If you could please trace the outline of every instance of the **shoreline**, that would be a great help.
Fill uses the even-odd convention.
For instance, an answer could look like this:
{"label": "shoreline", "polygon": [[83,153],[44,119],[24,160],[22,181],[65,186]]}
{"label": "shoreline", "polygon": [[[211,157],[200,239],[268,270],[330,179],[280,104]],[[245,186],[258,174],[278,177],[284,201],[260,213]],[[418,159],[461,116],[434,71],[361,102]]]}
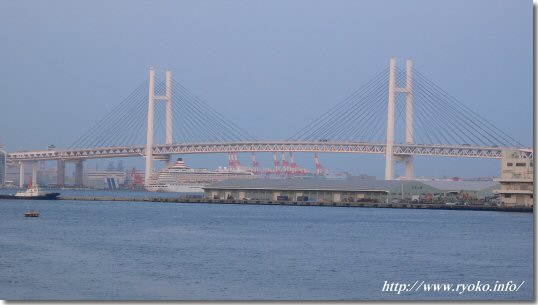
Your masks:
{"label": "shoreline", "polygon": [[290,201],[254,200],[215,199],[179,197],[175,198],[151,197],[153,198],[141,197],[117,197],[83,196],[59,196],[56,200],[88,201],[122,201],[145,202],[185,203],[214,204],[233,204],[256,205],[276,205],[299,206],[314,206],[337,207],[379,208],[414,209],[456,210],[490,211],[511,212],[520,212],[533,213],[533,207],[517,206],[518,207],[496,206],[474,205],[451,205],[441,204],[419,203],[386,203],[364,202],[340,202],[336,203],[328,202],[312,202]]}

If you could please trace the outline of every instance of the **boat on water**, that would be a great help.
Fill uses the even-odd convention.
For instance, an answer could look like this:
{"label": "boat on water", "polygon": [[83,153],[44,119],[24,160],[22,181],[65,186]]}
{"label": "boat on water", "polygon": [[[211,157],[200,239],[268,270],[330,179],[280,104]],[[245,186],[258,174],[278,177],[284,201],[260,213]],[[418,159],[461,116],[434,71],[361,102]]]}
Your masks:
{"label": "boat on water", "polygon": [[182,158],[178,158],[176,162],[153,174],[149,179],[149,183],[146,187],[147,190],[155,192],[169,192],[192,193],[203,193],[203,187],[209,184],[229,179],[248,179],[259,178],[259,176],[250,171],[242,169],[238,169],[224,168],[220,167],[215,170],[211,170],[204,168],[191,168],[186,165]]}
{"label": "boat on water", "polygon": [[32,186],[31,182],[27,190],[17,192],[15,195],[0,195],[0,199],[20,199],[20,200],[24,199],[29,200],[27,199],[36,200],[56,200],[60,193],[53,192],[46,192],[42,190],[36,185]]}

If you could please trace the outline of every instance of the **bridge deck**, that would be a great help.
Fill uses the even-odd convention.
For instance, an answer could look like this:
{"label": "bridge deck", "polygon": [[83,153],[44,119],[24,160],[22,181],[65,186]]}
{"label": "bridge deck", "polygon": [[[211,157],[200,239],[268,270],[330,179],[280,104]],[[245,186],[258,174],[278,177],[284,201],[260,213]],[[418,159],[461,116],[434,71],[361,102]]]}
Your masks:
{"label": "bridge deck", "polygon": [[[184,143],[165,145],[155,145],[153,149],[153,155],[188,154],[215,153],[246,152],[310,152],[345,153],[385,154],[385,143],[331,142],[246,142],[224,143]],[[103,147],[83,149],[39,151],[29,151],[8,153],[7,158],[9,162],[23,161],[92,159],[101,158],[136,157],[145,156],[146,146],[125,146],[123,147]],[[405,144],[394,144],[394,155],[439,156],[450,157],[493,158],[501,158],[503,151],[510,150],[518,151],[523,158],[533,158],[533,150],[525,148],[495,147],[457,146],[441,145]]]}

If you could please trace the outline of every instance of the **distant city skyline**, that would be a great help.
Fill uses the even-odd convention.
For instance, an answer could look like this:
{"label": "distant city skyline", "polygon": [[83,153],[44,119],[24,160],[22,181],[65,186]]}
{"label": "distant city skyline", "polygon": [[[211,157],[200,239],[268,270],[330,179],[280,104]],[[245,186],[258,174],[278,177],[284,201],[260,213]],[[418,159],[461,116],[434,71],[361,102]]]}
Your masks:
{"label": "distant city skyline", "polygon": [[[391,57],[396,57],[402,69],[407,58],[413,59],[415,67],[444,89],[524,145],[533,146],[533,89],[532,4],[524,1],[389,1],[154,1],[36,2],[32,1],[4,2],[0,5],[0,32],[3,38],[0,78],[0,141],[8,151],[42,149],[53,143],[59,148],[67,148],[113,108],[147,76],[150,65],[156,68],[158,77],[163,78],[166,69],[171,69],[175,79],[222,114],[260,140],[284,140],[364,84],[387,66]],[[416,177],[464,177],[499,176],[501,168],[498,160],[456,159],[416,157]],[[383,178],[384,156],[336,154],[320,154],[321,162],[334,171],[347,171],[352,174],[366,173]],[[198,167],[214,167],[227,164],[227,155],[185,155],[187,162]],[[294,154],[302,166],[313,168],[313,154]],[[261,153],[258,159],[266,168],[272,166],[272,155]],[[124,165],[142,167],[143,159],[124,160]],[[239,156],[243,164],[250,164],[250,154]],[[395,173],[402,175],[401,165]]]}

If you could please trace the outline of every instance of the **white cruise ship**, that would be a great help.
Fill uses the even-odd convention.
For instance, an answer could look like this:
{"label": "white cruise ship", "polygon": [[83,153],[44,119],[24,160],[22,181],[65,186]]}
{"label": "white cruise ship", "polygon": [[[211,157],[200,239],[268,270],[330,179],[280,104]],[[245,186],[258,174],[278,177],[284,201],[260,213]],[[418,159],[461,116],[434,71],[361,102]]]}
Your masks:
{"label": "white cruise ship", "polygon": [[186,165],[182,158],[178,158],[174,164],[152,174],[149,183],[146,187],[147,190],[157,192],[203,193],[202,187],[212,183],[228,179],[246,179],[259,178],[259,176],[251,172],[240,169],[219,168],[213,171],[203,168],[191,168]]}

